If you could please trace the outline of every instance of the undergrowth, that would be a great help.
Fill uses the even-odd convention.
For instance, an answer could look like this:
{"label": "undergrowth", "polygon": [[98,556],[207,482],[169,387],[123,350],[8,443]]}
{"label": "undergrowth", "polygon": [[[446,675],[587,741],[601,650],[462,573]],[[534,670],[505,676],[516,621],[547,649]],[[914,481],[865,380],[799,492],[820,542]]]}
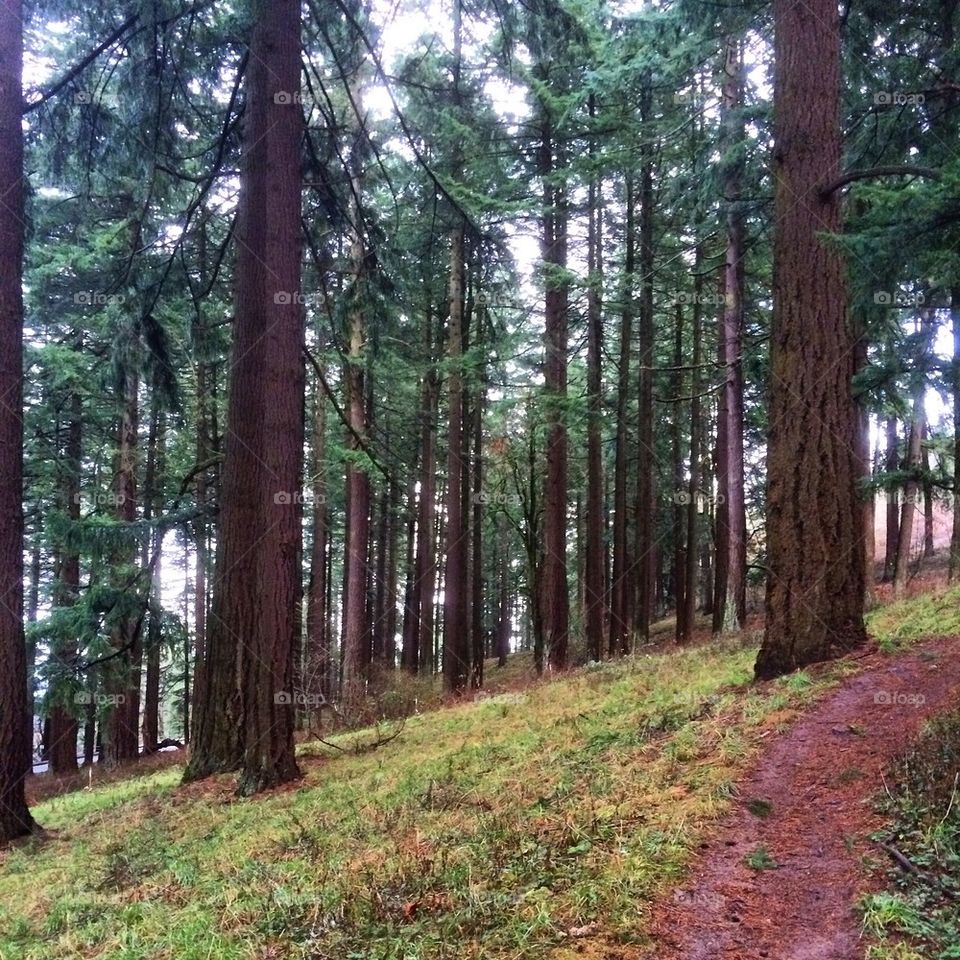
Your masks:
{"label": "undergrowth", "polygon": [[890,826],[876,837],[892,864],[887,875],[887,889],[866,897],[862,905],[865,930],[880,940],[868,953],[868,960],[953,960],[960,957],[960,710],[931,722],[915,745],[895,767],[882,808],[890,819]]}

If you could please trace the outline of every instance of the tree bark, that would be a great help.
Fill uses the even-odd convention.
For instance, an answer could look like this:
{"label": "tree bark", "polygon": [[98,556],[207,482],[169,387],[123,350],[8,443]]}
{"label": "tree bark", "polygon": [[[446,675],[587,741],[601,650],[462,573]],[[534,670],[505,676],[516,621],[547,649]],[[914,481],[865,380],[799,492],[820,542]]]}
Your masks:
{"label": "tree bark", "polygon": [[914,393],[905,467],[907,472],[897,545],[896,560],[893,581],[893,594],[896,599],[905,597],[908,578],[915,517],[918,499],[921,495],[922,444],[926,426],[926,416],[924,404],[926,389],[925,369],[936,327],[934,310],[924,309],[921,314],[920,331],[920,350],[915,377]]}
{"label": "tree bark", "polygon": [[[892,581],[896,567],[896,560],[898,549],[900,514],[898,485],[890,481],[885,492],[886,504],[886,540],[883,578],[885,582]],[[885,430],[886,444],[885,471],[891,476],[900,470],[898,427],[896,417],[887,417]]]}
{"label": "tree bark", "polygon": [[[72,523],[78,522],[80,517],[80,482],[82,451],[83,403],[81,396],[75,389],[70,394],[67,433],[62,466],[61,487],[61,508]],[[74,773],[78,770],[78,721],[74,710],[59,697],[55,697],[55,702],[50,711],[50,731],[48,760],[51,772],[59,776]],[[80,556],[77,550],[65,545],[61,547],[53,603],[54,608],[72,607],[78,599],[80,583]],[[76,637],[63,637],[58,639],[54,647],[53,656],[62,680],[73,674],[77,652]]]}
{"label": "tree bark", "polygon": [[[606,616],[605,559],[606,512],[605,508],[602,442],[602,371],[603,321],[601,300],[602,270],[602,192],[596,177],[590,179],[587,214],[588,218],[587,309],[587,467],[585,573],[584,580],[585,628],[588,654],[591,660],[598,661],[602,658]],[[594,116],[594,98],[590,96],[590,115]]]}
{"label": "tree bark", "polygon": [[862,511],[856,486],[859,468],[856,452],[857,411],[850,386],[855,367],[854,341],[847,316],[844,268],[839,252],[823,235],[840,233],[841,219],[836,193],[822,198],[818,185],[839,175],[841,148],[839,113],[840,73],[840,24],[833,0],[813,0],[802,5],[789,0],[774,0],[775,46],[775,239],[768,461],[768,568],[765,635],[754,673],[764,679],[847,652],[865,642]]}
{"label": "tree bark", "polygon": [[745,278],[743,265],[745,228],[740,204],[743,163],[739,151],[744,138],[743,120],[740,112],[743,98],[743,70],[741,42],[728,37],[725,49],[721,120],[725,151],[723,192],[726,224],[726,246],[724,268],[724,303],[718,347],[718,359],[724,374],[719,406],[718,431],[718,472],[717,523],[718,536],[713,621],[713,632],[736,632],[742,627],[746,616],[746,518],[744,492],[744,415],[742,353]]}
{"label": "tree bark", "polygon": [[567,203],[564,187],[557,183],[558,156],[554,141],[555,133],[549,107],[542,105],[539,152],[539,173],[542,179],[543,209],[541,225],[541,249],[545,283],[544,384],[546,431],[546,474],[544,486],[544,553],[541,576],[543,637],[545,653],[551,668],[559,670],[567,666],[569,623],[569,589],[567,575],[567,555],[568,442],[566,420],[568,325],[568,282],[564,275],[567,263]]}
{"label": "tree bark", "polygon": [[625,233],[625,252],[617,383],[613,508],[612,559],[610,598],[610,622],[607,647],[609,656],[613,656],[629,648],[629,631],[632,614],[630,601],[633,595],[628,572],[631,567],[628,551],[628,490],[627,471],[629,432],[628,409],[630,382],[630,356],[632,344],[633,290],[633,277],[635,265],[635,233],[634,218],[635,202],[632,176],[628,172],[624,184],[626,210]]}
{"label": "tree bark", "polygon": [[448,453],[447,458],[446,555],[444,577],[443,674],[445,692],[457,693],[465,687],[469,676],[468,615],[466,599],[469,539],[467,521],[463,501],[463,472],[469,456],[467,441],[464,436],[463,337],[465,282],[464,229],[462,223],[453,230],[450,253],[448,352],[450,367],[448,378]]}
{"label": "tree bark", "polygon": [[23,12],[21,0],[11,0],[0,6],[0,197],[4,198],[0,206],[0,601],[0,801],[0,843],[31,832],[35,826],[26,804],[24,789],[26,744],[30,734],[26,722],[26,661],[23,624],[23,519],[21,499],[23,476],[23,436],[22,389],[23,340],[22,264],[24,235],[23,137],[21,124],[23,44]]}

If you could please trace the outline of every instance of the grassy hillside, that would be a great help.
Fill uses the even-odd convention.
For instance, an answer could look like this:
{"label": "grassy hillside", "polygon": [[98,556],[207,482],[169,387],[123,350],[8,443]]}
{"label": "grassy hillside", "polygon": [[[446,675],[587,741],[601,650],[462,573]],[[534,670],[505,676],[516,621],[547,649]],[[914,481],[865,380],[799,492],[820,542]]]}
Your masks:
{"label": "grassy hillside", "polygon": [[[300,748],[305,779],[287,789],[248,801],[233,797],[231,777],[180,788],[178,768],[84,790],[46,801],[34,811],[49,833],[0,856],[0,959],[7,960],[86,958],[173,960],[304,958],[386,960],[458,957],[572,957],[584,939],[642,942],[645,906],[656,893],[674,886],[703,829],[734,801],[733,782],[763,740],[852,666],[840,663],[758,687],[748,686],[755,648],[721,643],[705,648],[637,657],[409,719],[397,739],[375,750],[355,754],[352,747],[372,741],[371,730],[338,738],[338,749],[312,743]],[[874,617],[875,627],[890,644],[904,639],[902,626],[932,602],[925,596]]]}

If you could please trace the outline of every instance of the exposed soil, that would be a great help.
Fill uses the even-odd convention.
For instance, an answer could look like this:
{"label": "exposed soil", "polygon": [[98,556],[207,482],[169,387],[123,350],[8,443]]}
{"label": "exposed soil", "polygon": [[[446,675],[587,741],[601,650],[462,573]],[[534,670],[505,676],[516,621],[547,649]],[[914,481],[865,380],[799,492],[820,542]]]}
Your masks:
{"label": "exposed soil", "polygon": [[859,661],[863,671],[848,679],[768,747],[751,772],[740,782],[736,807],[707,838],[684,886],[654,906],[651,927],[657,960],[862,960],[865,950],[855,903],[869,885],[862,858],[886,856],[867,836],[882,824],[873,809],[873,799],[883,788],[883,770],[906,749],[925,720],[960,701],[960,637],[931,640],[894,659],[873,652]]}

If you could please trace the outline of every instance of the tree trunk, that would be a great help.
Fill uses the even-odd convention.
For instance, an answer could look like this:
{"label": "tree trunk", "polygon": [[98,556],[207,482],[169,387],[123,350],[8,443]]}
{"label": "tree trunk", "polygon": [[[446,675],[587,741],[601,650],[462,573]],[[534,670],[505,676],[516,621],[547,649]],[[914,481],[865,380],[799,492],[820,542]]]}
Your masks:
{"label": "tree trunk", "polygon": [[630,383],[630,354],[632,346],[633,280],[635,261],[634,212],[635,204],[632,175],[628,174],[625,181],[626,207],[624,271],[617,385],[613,508],[612,558],[610,613],[610,624],[608,638],[608,654],[613,656],[629,649],[629,632],[632,613],[630,601],[633,595],[630,583],[631,562],[628,556],[628,493],[627,471],[629,431],[628,422],[628,406]]}
{"label": "tree trunk", "polygon": [[[367,601],[368,552],[370,527],[370,479],[366,471],[350,461],[347,468],[348,522],[345,548],[347,581],[343,622],[343,658],[342,699],[346,713],[357,710],[365,694],[369,660],[369,627]],[[351,86],[355,115],[354,145],[351,155],[351,177],[352,187],[350,260],[353,277],[352,307],[349,320],[349,341],[346,373],[348,432],[347,444],[350,450],[358,451],[367,434],[365,375],[366,353],[366,256],[362,210],[360,203],[363,187],[363,164],[367,149],[363,124],[363,99],[358,67]]]}
{"label": "tree trunk", "polygon": [[444,621],[443,666],[444,688],[448,693],[457,693],[467,685],[469,673],[468,622],[466,596],[469,540],[467,520],[463,508],[463,472],[469,456],[468,443],[464,436],[463,357],[463,331],[465,286],[464,229],[461,223],[452,233],[450,258],[448,353],[450,365],[448,380],[448,436],[446,530],[446,557],[444,577]]}
{"label": "tree trunk", "polygon": [[674,487],[672,517],[673,561],[673,591],[675,606],[675,641],[680,644],[686,635],[685,618],[687,611],[685,599],[687,571],[684,546],[685,532],[684,526],[685,478],[682,444],[682,419],[684,384],[683,359],[683,303],[678,300],[675,309],[673,364],[675,368],[675,392],[671,430]]}
{"label": "tree trunk", "polygon": [[839,111],[840,73],[840,22],[833,0],[814,0],[801,5],[789,0],[774,0],[775,46],[775,240],[768,453],[768,567],[765,637],[754,671],[759,679],[772,677],[849,651],[865,642],[862,511],[857,492],[856,409],[850,384],[854,370],[854,344],[846,312],[847,294],[841,255],[825,235],[841,232],[839,199],[835,192],[825,199],[819,188],[839,175],[841,154]]}
{"label": "tree trunk", "polygon": [[313,504],[310,567],[307,600],[307,674],[309,678],[307,689],[328,699],[332,696],[332,654],[327,626],[327,551],[328,531],[326,457],[326,403],[319,375],[314,388],[313,432],[312,437],[312,498]]}
{"label": "tree trunk", "polygon": [[237,233],[234,334],[213,603],[208,625],[206,656],[199,683],[192,755],[185,776],[187,780],[244,766],[238,788],[245,795],[298,775],[294,758],[291,661],[299,596],[300,485],[303,438],[303,323],[300,302],[300,149],[303,116],[298,103],[283,102],[300,84],[300,6],[292,0],[278,0],[254,24],[250,49]]}
{"label": "tree trunk", "polygon": [[[143,749],[145,753],[155,752],[160,738],[159,712],[160,708],[160,680],[162,633],[161,623],[162,605],[162,533],[154,531],[144,548],[144,567],[152,563],[150,584],[146,654],[146,670],[142,727]],[[159,517],[163,508],[163,481],[165,469],[165,446],[166,438],[164,417],[155,398],[148,443],[148,451],[144,490],[144,520],[150,520]],[[198,562],[196,580],[201,576]]]}
{"label": "tree trunk", "polygon": [[[602,192],[595,175],[590,181],[587,214],[588,218],[587,361],[587,475],[585,572],[584,581],[585,627],[588,655],[591,660],[599,661],[602,657],[605,622],[605,548],[606,514],[604,496],[602,437],[602,370],[603,324],[601,299],[602,279]],[[594,99],[590,96],[590,115],[594,116]]]}
{"label": "tree trunk", "polygon": [[[69,417],[62,469],[61,508],[72,523],[78,523],[80,516],[80,490],[82,447],[83,402],[80,394],[72,390],[69,405]],[[51,772],[58,776],[77,772],[78,721],[73,709],[57,696],[49,714],[50,730],[48,759]],[[73,606],[77,602],[80,585],[80,554],[65,544],[61,549],[53,606],[61,608]],[[72,677],[76,666],[77,642],[75,637],[62,637],[56,642],[53,655],[62,678]]]}
{"label": "tree trunk", "polygon": [[950,309],[953,338],[952,388],[954,431],[953,450],[954,458],[952,513],[952,528],[949,564],[949,581],[956,582],[960,576],[960,286],[956,286],[951,289],[951,305]]}
{"label": "tree trunk", "polygon": [[702,311],[701,297],[702,287],[701,267],[702,261],[702,249],[698,243],[695,259],[695,295],[692,310],[692,368],[691,377],[689,494],[687,500],[686,571],[684,579],[685,587],[682,643],[692,642],[697,616],[699,551],[698,528],[698,511],[701,504],[701,400],[699,396],[701,385],[699,366],[701,361]]}
{"label": "tree trunk", "polygon": [[[886,540],[883,578],[885,582],[892,581],[896,567],[898,548],[900,516],[898,486],[891,481],[886,486]],[[891,476],[900,470],[899,451],[899,442],[897,420],[894,416],[886,419],[886,447],[885,470]]]}
{"label": "tree trunk", "polygon": [[[105,675],[107,696],[111,698],[104,727],[102,763],[114,765],[138,759],[140,739],[139,723],[140,685],[142,662],[142,635],[140,618],[127,614],[113,627],[111,641],[116,655],[106,665]],[[138,356],[126,357],[122,400],[123,404],[119,428],[116,485],[116,519],[131,526],[136,520],[137,486],[136,482],[139,408],[139,377],[137,372]],[[136,550],[124,546],[115,558],[120,577],[118,586],[124,586],[130,581],[131,569],[137,561]]]}
{"label": "tree trunk", "polygon": [[915,380],[911,419],[905,465],[907,473],[897,546],[896,561],[893,580],[893,594],[896,599],[902,599],[906,593],[917,503],[921,493],[922,445],[926,424],[924,401],[926,390],[925,369],[936,327],[934,310],[924,309],[921,314],[920,331],[920,352],[915,373]]}
{"label": "tree trunk", "polygon": [[[653,286],[654,254],[654,201],[652,148],[646,141],[641,149],[642,161],[641,171],[640,250],[641,293],[639,316],[638,472],[636,502],[636,542],[637,598],[634,616],[634,634],[642,643],[648,640],[654,600],[653,582],[656,564],[654,463],[655,459],[653,424],[654,347],[655,343]],[[650,85],[645,85],[641,98],[640,110],[641,120],[649,116],[651,105]]]}
{"label": "tree trunk", "polygon": [[721,120],[727,154],[723,170],[723,188],[727,234],[724,270],[724,304],[718,346],[718,359],[724,374],[719,406],[718,429],[718,469],[717,526],[718,534],[713,616],[713,632],[734,632],[742,628],[746,615],[746,520],[744,490],[744,448],[742,346],[744,303],[744,217],[740,206],[743,165],[739,150],[745,136],[741,112],[743,96],[743,67],[740,41],[728,37],[725,52]]}
{"label": "tree trunk", "polygon": [[549,106],[542,105],[541,129],[539,149],[539,172],[542,179],[543,203],[541,247],[545,273],[544,386],[546,429],[546,474],[544,488],[544,555],[541,575],[543,640],[549,664],[553,669],[563,669],[567,666],[569,622],[569,590],[567,576],[567,533],[568,462],[566,417],[568,326],[568,282],[563,275],[567,262],[567,216],[565,188],[556,182],[558,161]]}
{"label": "tree trunk", "polygon": [[0,599],[0,731],[0,843],[31,832],[35,826],[26,804],[24,789],[26,744],[30,734],[26,722],[26,661],[22,615],[23,605],[23,518],[21,501],[23,476],[22,395],[23,332],[22,273],[24,213],[22,109],[23,11],[20,0],[11,0],[0,6],[0,197],[4,197],[0,209]]}

